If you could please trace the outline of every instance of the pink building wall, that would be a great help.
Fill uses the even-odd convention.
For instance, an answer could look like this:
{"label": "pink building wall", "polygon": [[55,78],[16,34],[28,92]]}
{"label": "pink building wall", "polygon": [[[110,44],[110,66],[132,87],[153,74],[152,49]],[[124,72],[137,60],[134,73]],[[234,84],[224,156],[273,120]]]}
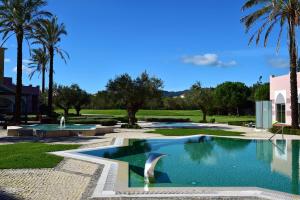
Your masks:
{"label": "pink building wall", "polygon": [[[284,97],[285,103],[285,108],[286,124],[291,124],[291,107],[290,88],[290,75],[288,74],[286,75],[285,75],[274,77],[271,76],[270,79],[270,99],[272,102],[272,121],[275,122],[276,120],[276,110],[275,103],[276,105],[276,100],[279,94],[280,94]],[[298,95],[299,97],[300,81],[300,73],[297,74],[298,88]]]}

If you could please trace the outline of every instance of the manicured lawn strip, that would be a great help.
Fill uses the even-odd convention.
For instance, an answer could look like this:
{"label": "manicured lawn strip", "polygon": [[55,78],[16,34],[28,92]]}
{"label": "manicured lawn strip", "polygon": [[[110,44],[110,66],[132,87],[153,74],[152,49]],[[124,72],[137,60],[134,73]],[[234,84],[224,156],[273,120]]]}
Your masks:
{"label": "manicured lawn strip", "polygon": [[67,145],[57,144],[33,143],[19,143],[15,144],[0,145],[0,169],[11,169],[34,168],[52,168],[56,166],[64,158],[53,155],[47,154],[47,152],[51,152],[58,151],[74,149],[78,148],[81,145]]}
{"label": "manicured lawn strip", "polygon": [[[194,122],[198,122],[203,119],[202,118],[202,114],[200,110],[141,110],[137,113],[137,117],[140,119],[149,118],[191,118],[189,119]],[[101,110],[83,109],[80,114],[89,115],[94,115],[90,117],[96,117],[95,114],[96,115],[109,118],[110,117],[121,117],[126,116],[126,112],[125,110],[117,109],[105,110]],[[213,117],[216,121],[217,122],[222,123],[226,123],[229,121],[242,121],[255,120],[255,116],[224,116],[217,115],[213,116],[208,116],[207,119],[209,122]],[[75,109],[70,109],[69,113],[75,113]],[[56,112],[61,113],[63,113],[63,111],[57,108]]]}
{"label": "manicured lawn strip", "polygon": [[245,134],[242,132],[238,132],[221,130],[209,129],[157,129],[153,131],[149,131],[148,133],[155,133],[160,134],[166,136],[186,136],[202,134],[208,135],[225,136],[244,136],[241,134]]}

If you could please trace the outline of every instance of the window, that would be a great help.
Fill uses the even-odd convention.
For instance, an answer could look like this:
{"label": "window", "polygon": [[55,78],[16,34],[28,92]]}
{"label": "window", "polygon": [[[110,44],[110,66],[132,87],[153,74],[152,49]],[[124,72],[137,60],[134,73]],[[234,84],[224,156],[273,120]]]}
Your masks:
{"label": "window", "polygon": [[280,123],[284,123],[286,122],[285,115],[285,104],[276,104],[276,120]]}

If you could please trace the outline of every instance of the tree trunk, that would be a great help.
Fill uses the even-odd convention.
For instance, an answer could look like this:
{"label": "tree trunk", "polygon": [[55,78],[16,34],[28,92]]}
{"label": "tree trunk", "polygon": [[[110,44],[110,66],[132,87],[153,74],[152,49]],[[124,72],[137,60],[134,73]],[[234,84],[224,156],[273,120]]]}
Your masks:
{"label": "tree trunk", "polygon": [[43,66],[42,71],[42,93],[46,92],[45,91],[45,69],[46,71],[45,67],[47,66]]}
{"label": "tree trunk", "polygon": [[131,126],[135,124],[136,118],[135,117],[136,111],[129,109],[127,111],[128,113],[129,125],[131,125]]}
{"label": "tree trunk", "polygon": [[68,111],[69,109],[68,108],[64,108],[64,116],[68,116]]}
{"label": "tree trunk", "polygon": [[50,59],[49,74],[49,81],[48,98],[48,115],[51,116],[52,116],[52,111],[53,107],[52,109],[53,99],[53,69],[54,51],[53,47],[50,47],[49,50]]}
{"label": "tree trunk", "polygon": [[289,45],[290,65],[290,78],[291,106],[291,108],[292,128],[297,129],[299,128],[298,117],[298,101],[297,82],[297,59],[296,40],[295,25],[293,19],[289,18],[288,22],[289,26]]}
{"label": "tree trunk", "polygon": [[207,112],[206,111],[202,111],[203,113],[203,117],[202,121],[205,122],[207,121],[206,116],[207,118]]}
{"label": "tree trunk", "polygon": [[76,112],[76,115],[79,116],[80,116],[80,114],[81,108],[75,108]]}
{"label": "tree trunk", "polygon": [[22,108],[21,106],[22,102],[22,64],[22,56],[23,38],[23,33],[19,33],[17,36],[17,75],[16,87],[15,104],[15,116],[14,116],[16,125],[17,124],[20,124],[21,120],[21,116]]}
{"label": "tree trunk", "polygon": [[239,109],[240,108],[236,107],[236,115],[239,116],[240,114],[239,113]]}

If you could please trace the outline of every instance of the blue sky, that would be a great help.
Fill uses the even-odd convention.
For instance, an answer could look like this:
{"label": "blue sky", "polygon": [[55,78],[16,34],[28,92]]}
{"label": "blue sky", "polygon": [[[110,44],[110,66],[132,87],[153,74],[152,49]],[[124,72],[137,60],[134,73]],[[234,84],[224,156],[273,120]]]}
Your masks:
{"label": "blue sky", "polygon": [[[126,73],[135,76],[146,70],[147,72],[164,80],[164,90],[181,90],[189,88],[194,82],[200,81],[204,87],[214,86],[225,81],[240,81],[250,85],[257,81],[261,74],[264,81],[268,81],[270,74],[279,75],[288,73],[288,56],[286,48],[286,34],[283,34],[282,48],[277,55],[275,47],[277,31],[270,40],[268,48],[252,45],[248,47],[248,40],[250,36],[245,34],[244,28],[239,19],[245,14],[240,11],[244,0],[211,0],[207,1],[199,0],[126,0],[50,0],[47,9],[58,15],[60,21],[66,24],[68,36],[63,38],[61,45],[71,56],[66,66],[57,56],[55,60],[55,81],[60,84],[69,85],[76,82],[83,88],[92,93],[105,89],[107,81],[119,74]],[[14,68],[16,64],[16,43],[14,37],[7,42],[5,75],[15,78]],[[36,85],[41,83],[37,75],[29,80],[24,69],[24,83]],[[24,44],[24,66],[29,58],[28,49]]]}

